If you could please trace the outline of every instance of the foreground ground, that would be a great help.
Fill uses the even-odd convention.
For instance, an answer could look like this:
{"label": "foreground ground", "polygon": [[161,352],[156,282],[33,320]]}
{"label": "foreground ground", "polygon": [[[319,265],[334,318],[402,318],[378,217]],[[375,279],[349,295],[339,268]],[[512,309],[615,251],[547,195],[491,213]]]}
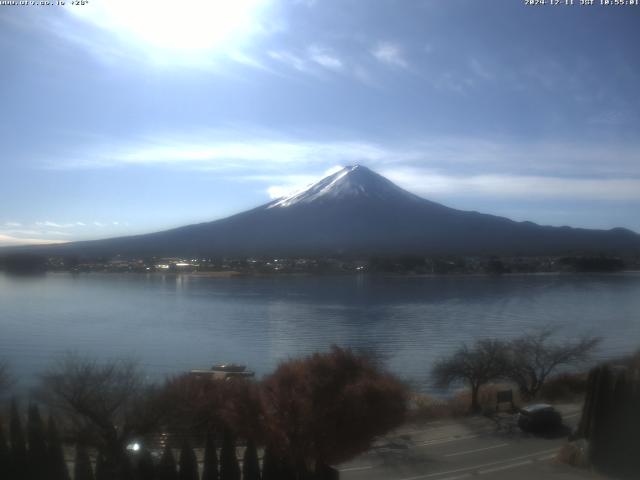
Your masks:
{"label": "foreground ground", "polygon": [[[601,479],[605,477],[559,463],[555,459],[558,449],[567,442],[566,433],[548,437],[544,437],[523,433],[505,417],[499,424],[485,416],[408,425],[380,440],[370,451],[354,460],[339,466],[342,480],[455,480],[468,478],[533,480],[544,479]],[[573,428],[579,420],[580,405],[565,405],[558,407],[568,428]]]}

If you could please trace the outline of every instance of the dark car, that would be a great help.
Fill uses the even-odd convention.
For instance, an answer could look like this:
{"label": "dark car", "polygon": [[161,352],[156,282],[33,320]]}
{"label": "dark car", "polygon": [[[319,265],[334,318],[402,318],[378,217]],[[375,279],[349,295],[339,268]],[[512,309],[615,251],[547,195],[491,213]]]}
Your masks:
{"label": "dark car", "polygon": [[541,403],[528,406],[520,409],[518,416],[518,426],[524,431],[540,433],[556,431],[562,427],[562,416],[554,407],[548,404]]}

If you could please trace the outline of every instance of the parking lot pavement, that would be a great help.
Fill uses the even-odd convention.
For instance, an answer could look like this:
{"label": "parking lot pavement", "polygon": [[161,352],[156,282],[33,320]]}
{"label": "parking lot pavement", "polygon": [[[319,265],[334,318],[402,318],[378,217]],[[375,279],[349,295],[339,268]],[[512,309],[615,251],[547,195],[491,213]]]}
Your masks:
{"label": "parking lot pavement", "polygon": [[[351,462],[339,466],[342,480],[455,480],[475,477],[483,479],[514,479],[522,480],[547,479],[594,479],[602,477],[555,462],[554,458],[559,448],[567,442],[566,433],[547,438],[525,433],[516,428],[506,428],[483,416],[452,421],[440,421],[417,425],[406,425],[376,443],[372,449]],[[563,406],[561,410],[568,429],[573,427],[579,419],[579,406]]]}

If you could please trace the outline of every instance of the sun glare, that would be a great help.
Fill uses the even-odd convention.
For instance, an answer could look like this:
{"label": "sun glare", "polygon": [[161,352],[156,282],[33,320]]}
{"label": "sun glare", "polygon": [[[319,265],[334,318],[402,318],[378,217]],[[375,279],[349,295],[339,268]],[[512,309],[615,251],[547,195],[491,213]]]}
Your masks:
{"label": "sun glare", "polygon": [[157,0],[114,0],[98,1],[94,0],[86,6],[69,8],[70,13],[83,20],[92,23],[114,35],[130,46],[162,52],[188,54],[192,52],[215,50],[234,46],[259,29],[258,17],[266,0],[192,0],[183,3]]}

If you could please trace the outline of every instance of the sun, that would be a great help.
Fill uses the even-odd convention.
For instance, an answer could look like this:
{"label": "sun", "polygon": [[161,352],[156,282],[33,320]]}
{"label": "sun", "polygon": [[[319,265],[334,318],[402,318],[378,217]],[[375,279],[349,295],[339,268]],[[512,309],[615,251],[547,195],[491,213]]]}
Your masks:
{"label": "sun", "polygon": [[114,35],[129,46],[169,53],[186,54],[201,51],[210,51],[230,47],[241,42],[259,29],[259,16],[268,0],[191,0],[183,2],[156,0],[92,0],[89,4],[68,9],[77,18],[89,22]]}

